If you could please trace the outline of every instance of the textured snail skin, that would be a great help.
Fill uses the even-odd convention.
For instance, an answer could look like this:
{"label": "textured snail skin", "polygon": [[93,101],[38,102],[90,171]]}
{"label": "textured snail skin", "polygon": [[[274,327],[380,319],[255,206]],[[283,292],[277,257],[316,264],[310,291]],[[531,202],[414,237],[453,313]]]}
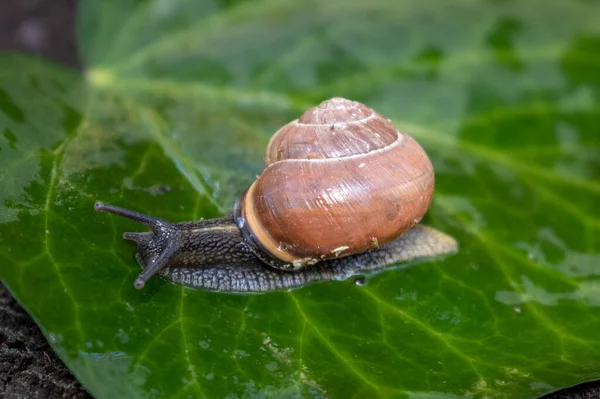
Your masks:
{"label": "textured snail skin", "polygon": [[427,211],[433,194],[434,184],[433,167],[426,153],[414,139],[396,130],[391,122],[362,104],[341,98],[332,98],[307,111],[298,119],[281,128],[271,139],[265,157],[267,167],[242,198],[241,218],[247,223],[246,230],[254,237],[261,250],[282,261],[281,269],[298,269],[326,259],[341,257],[375,248],[397,238],[417,224]]}
{"label": "textured snail skin", "polygon": [[136,288],[142,288],[147,280],[156,273],[175,283],[193,288],[226,292],[262,292],[297,287],[314,282],[332,280],[342,280],[353,275],[387,267],[392,264],[453,253],[457,251],[457,242],[449,236],[433,228],[420,225],[416,226],[399,238],[377,248],[358,254],[323,261],[309,267],[293,271],[279,270],[268,265],[255,255],[255,250],[235,223],[233,216],[189,222],[176,223],[98,202],[94,205],[96,211],[110,212],[142,223],[150,227],[152,231],[146,232],[124,233],[123,237],[136,243],[138,250],[136,257],[143,269],[135,284]]}
{"label": "textured snail skin", "polygon": [[[245,254],[248,258],[240,262],[232,262],[237,256],[223,254],[225,260],[228,256],[230,261],[200,268],[178,267],[167,267],[161,271],[160,275],[176,283],[193,288],[200,288],[212,291],[231,292],[262,292],[301,287],[314,282],[333,280],[342,280],[355,275],[387,267],[392,264],[452,253],[457,251],[457,242],[444,233],[427,226],[417,225],[401,237],[373,250],[337,259],[330,259],[296,271],[286,271],[268,267],[248,250]],[[246,244],[240,236],[231,238],[229,248],[241,248]]]}

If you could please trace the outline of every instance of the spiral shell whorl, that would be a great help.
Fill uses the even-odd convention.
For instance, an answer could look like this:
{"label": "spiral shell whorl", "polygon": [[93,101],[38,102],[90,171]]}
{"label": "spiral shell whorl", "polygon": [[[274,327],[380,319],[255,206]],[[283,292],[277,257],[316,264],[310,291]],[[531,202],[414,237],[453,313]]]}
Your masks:
{"label": "spiral shell whorl", "polygon": [[427,210],[433,194],[434,184],[433,167],[426,153],[414,139],[397,131],[388,120],[361,104],[335,97],[309,110],[298,119],[281,128],[270,141],[266,154],[266,168],[240,200],[240,207],[244,228],[265,253],[297,269],[324,259],[349,255],[375,248],[397,238],[419,222]]}
{"label": "spiral shell whorl", "polygon": [[324,101],[316,107],[308,109],[298,120],[299,124],[323,124],[328,125],[338,123],[350,123],[369,118],[373,116],[374,112],[363,104],[338,97]]}
{"label": "spiral shell whorl", "polygon": [[342,98],[337,97],[323,102],[316,107],[309,109],[297,120],[291,122],[283,127],[271,138],[265,154],[265,162],[267,166],[273,163],[287,159],[312,159],[339,158],[368,152],[388,146],[398,139],[398,133],[390,121],[362,104]]}

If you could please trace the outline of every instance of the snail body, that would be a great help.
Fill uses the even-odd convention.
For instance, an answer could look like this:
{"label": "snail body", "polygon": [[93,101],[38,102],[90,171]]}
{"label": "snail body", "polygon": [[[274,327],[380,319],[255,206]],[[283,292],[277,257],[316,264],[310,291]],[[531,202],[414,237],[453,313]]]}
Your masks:
{"label": "snail body", "polygon": [[157,273],[175,282],[196,288],[224,291],[262,291],[299,286],[312,281],[338,279],[364,271],[382,268],[389,264],[456,251],[456,242],[447,235],[428,227],[415,225],[422,219],[430,204],[434,187],[433,167],[425,152],[413,138],[396,130],[391,122],[364,105],[341,98],[332,98],[307,111],[298,119],[282,127],[270,140],[265,155],[265,170],[237,201],[232,214],[227,217],[193,222],[174,223],[101,203],[96,203],[95,209],[121,215],[146,224],[153,232],[125,233],[123,237],[138,243],[138,261],[144,268],[134,285],[140,289],[150,277]]}

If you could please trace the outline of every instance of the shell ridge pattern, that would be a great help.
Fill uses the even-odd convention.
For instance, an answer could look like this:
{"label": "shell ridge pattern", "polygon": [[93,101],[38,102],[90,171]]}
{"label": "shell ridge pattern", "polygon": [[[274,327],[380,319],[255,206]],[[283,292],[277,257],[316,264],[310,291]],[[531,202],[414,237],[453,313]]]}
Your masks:
{"label": "shell ridge pattern", "polygon": [[343,125],[363,123],[367,122],[377,116],[377,113],[373,111],[371,114],[366,117],[359,119],[345,122],[341,121],[332,122],[314,123],[300,122],[299,119],[294,120],[290,123],[299,126],[320,126]]}
{"label": "shell ridge pattern", "polygon": [[388,151],[392,149],[397,146],[402,145],[404,138],[404,134],[398,131],[398,137],[395,141],[381,148],[376,149],[369,152],[362,153],[343,156],[336,158],[316,158],[312,159],[300,158],[292,158],[284,159],[270,163],[265,169],[263,173],[267,170],[275,165],[285,162],[316,162],[320,163],[325,162],[339,162],[344,160],[357,159],[363,157],[371,156],[375,154]]}

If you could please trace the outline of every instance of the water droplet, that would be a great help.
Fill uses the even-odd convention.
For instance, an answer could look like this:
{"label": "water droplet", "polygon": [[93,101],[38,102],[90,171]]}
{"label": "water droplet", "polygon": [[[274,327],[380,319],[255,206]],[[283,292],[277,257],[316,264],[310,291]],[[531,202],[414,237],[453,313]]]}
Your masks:
{"label": "water droplet", "polygon": [[366,285],[366,278],[364,277],[358,277],[354,282],[354,284],[358,286],[362,286]]}

